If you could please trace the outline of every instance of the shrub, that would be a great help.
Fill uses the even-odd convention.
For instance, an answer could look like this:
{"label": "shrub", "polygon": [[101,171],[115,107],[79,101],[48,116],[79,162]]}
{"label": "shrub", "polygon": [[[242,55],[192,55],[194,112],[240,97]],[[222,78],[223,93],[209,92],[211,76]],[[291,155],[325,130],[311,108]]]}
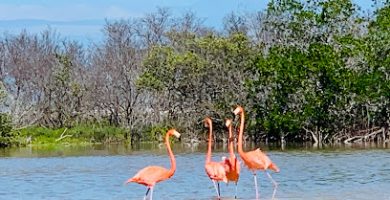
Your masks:
{"label": "shrub", "polygon": [[12,126],[11,119],[9,115],[4,113],[0,113],[0,147],[3,147],[12,145],[13,141],[14,141],[16,136],[17,136],[17,132],[13,132],[12,130]]}

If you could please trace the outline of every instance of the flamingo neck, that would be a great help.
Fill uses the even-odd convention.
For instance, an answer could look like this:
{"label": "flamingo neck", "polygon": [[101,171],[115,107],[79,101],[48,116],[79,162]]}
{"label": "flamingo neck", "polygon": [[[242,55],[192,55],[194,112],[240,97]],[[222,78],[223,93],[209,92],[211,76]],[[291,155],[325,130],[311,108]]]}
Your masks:
{"label": "flamingo neck", "polygon": [[211,155],[212,139],[212,125],[211,123],[207,124],[209,125],[209,138],[208,145],[208,149],[206,157],[206,163],[209,163],[211,160]]}
{"label": "flamingo neck", "polygon": [[234,144],[233,146],[234,141],[232,131],[232,125],[229,125],[228,130],[229,130],[229,134],[228,147],[229,152],[230,156],[231,157],[235,157],[234,152]]}
{"label": "flamingo neck", "polygon": [[240,155],[244,153],[242,147],[243,134],[244,130],[244,123],[245,121],[244,116],[244,112],[243,110],[240,114],[240,126],[239,130],[238,143],[238,151]]}
{"label": "flamingo neck", "polygon": [[171,149],[169,140],[170,134],[166,134],[165,141],[167,148],[168,154],[170,158],[171,167],[168,174],[173,175],[176,169],[176,163],[175,158]]}

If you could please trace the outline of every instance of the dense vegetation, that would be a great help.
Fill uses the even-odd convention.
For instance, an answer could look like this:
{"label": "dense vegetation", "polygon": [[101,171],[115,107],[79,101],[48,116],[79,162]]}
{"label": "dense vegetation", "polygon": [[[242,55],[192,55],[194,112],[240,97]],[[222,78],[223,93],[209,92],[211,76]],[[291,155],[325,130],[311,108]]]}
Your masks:
{"label": "dense vegetation", "polygon": [[105,40],[87,46],[60,37],[55,31],[49,29],[41,34],[30,34],[26,31],[16,34],[4,34],[0,39],[0,75],[1,87],[0,146],[23,144],[43,138],[49,141],[95,141],[100,142],[146,140],[160,140],[162,132],[172,125],[182,132],[185,140],[192,141],[204,139],[202,118],[210,115],[215,121],[217,139],[224,139],[223,118],[233,117],[231,110],[239,103],[247,110],[247,134],[252,141],[287,141],[323,143],[376,140],[389,141],[390,109],[390,1],[373,1],[373,12],[366,12],[349,0],[271,0],[265,11],[243,14],[232,13],[225,17],[222,31],[204,25],[194,13],[188,12],[179,17],[172,16],[168,9],[160,9],[141,18],[117,21],[107,21],[104,27]]}

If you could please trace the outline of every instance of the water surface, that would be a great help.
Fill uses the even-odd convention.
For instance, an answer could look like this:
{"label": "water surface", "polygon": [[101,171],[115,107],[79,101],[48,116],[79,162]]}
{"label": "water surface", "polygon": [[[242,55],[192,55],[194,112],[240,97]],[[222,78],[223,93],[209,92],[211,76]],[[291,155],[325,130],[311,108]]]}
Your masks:
{"label": "water surface", "polygon": [[[128,178],[147,165],[159,165],[170,168],[165,148],[158,145],[140,146],[135,150],[123,145],[109,146],[78,146],[39,148],[30,147],[0,150],[0,199],[142,199],[146,190],[144,186],[132,183],[127,185],[123,184]],[[271,173],[273,177],[279,184],[276,195],[276,199],[373,199],[390,199],[390,149],[386,146],[379,147],[333,147],[319,150],[301,147],[282,151],[277,149],[267,150],[268,155],[281,169],[280,173]],[[205,147],[185,148],[177,144],[173,148],[177,162],[177,169],[175,174],[172,178],[157,185],[154,191],[154,199],[197,199],[202,200],[215,199],[215,191],[211,182],[204,172]],[[244,166],[238,186],[238,199],[253,199],[255,195],[252,175]],[[258,179],[261,199],[270,199],[272,195],[272,184],[264,173],[258,173]],[[221,192],[224,199],[234,199],[234,184],[221,184]],[[226,148],[216,148],[213,153],[213,159],[219,161],[222,156],[227,156]]]}

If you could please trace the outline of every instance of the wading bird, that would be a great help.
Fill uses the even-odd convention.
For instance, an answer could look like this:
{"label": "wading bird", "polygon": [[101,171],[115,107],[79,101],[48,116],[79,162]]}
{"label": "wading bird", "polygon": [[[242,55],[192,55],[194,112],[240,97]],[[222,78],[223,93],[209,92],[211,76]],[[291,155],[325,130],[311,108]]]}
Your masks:
{"label": "wading bird", "polygon": [[172,152],[169,141],[169,137],[173,135],[178,138],[180,137],[180,133],[179,133],[174,129],[170,129],[166,134],[165,138],[165,142],[170,159],[171,167],[169,170],[165,168],[158,166],[150,166],[146,167],[141,170],[133,177],[127,180],[126,183],[134,182],[140,184],[147,186],[147,191],[144,197],[144,200],[147,198],[149,191],[151,191],[150,194],[150,198],[148,199],[152,200],[153,194],[153,188],[155,184],[161,181],[168,179],[174,175],[176,168],[176,163],[175,158]]}
{"label": "wading bird", "polygon": [[[226,170],[228,170],[228,166],[226,166],[224,161],[220,162],[215,162],[211,161],[211,157],[212,137],[212,131],[213,131],[212,127],[212,123],[211,119],[207,117],[206,119],[205,117],[205,126],[210,128],[209,129],[209,133],[208,150],[206,155],[205,170],[207,174],[212,181],[216,190],[218,199],[220,199],[220,194],[219,181],[223,181],[227,183]],[[216,183],[217,181],[218,187],[217,189]]]}
{"label": "wading bird", "polygon": [[247,152],[244,152],[242,148],[242,141],[244,129],[244,125],[245,121],[244,116],[245,115],[244,110],[241,106],[237,106],[237,108],[233,111],[235,115],[241,114],[240,115],[240,126],[238,140],[238,152],[241,158],[244,163],[254,175],[254,180],[256,192],[256,199],[259,199],[257,184],[256,171],[259,170],[263,170],[270,179],[273,184],[274,188],[272,198],[273,200],[276,192],[277,184],[273,179],[271,175],[265,170],[270,169],[276,172],[279,172],[279,168],[274,164],[266,154],[262,152],[259,148],[255,150]]}
{"label": "wading bird", "polygon": [[224,160],[227,166],[229,166],[229,170],[226,173],[226,174],[228,181],[235,182],[235,198],[237,198],[237,184],[239,179],[240,169],[240,164],[234,153],[234,138],[232,130],[232,120],[227,118],[225,124],[228,129],[229,133],[228,143],[229,157],[230,158],[225,158]]}

